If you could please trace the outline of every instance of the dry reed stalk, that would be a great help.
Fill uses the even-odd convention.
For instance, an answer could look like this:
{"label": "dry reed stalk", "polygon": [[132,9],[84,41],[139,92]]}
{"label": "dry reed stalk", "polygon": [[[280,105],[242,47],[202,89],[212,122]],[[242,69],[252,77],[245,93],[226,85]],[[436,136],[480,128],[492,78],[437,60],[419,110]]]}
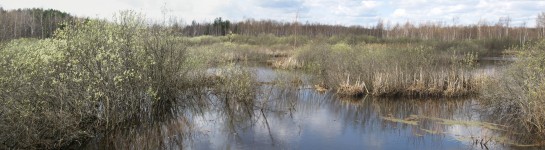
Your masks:
{"label": "dry reed stalk", "polygon": [[270,66],[271,64],[273,68],[286,69],[295,69],[300,68],[302,67],[302,63],[301,63],[296,59],[292,57],[287,57],[289,58],[285,58],[277,60],[270,62]]}
{"label": "dry reed stalk", "polygon": [[365,84],[363,81],[357,80],[355,84],[351,85],[350,82],[350,75],[348,75],[347,78],[346,82],[342,82],[337,90],[337,94],[341,96],[342,97],[357,97],[362,96],[369,93]]}
{"label": "dry reed stalk", "polygon": [[373,85],[373,89],[371,89],[371,94],[375,96],[395,96],[418,97],[428,96],[447,97],[455,97],[466,96],[477,92],[476,84],[472,76],[468,76],[465,72],[452,71],[444,72],[425,72],[422,70],[417,73],[413,73],[408,76],[404,75],[408,73],[397,70],[395,72],[379,73],[375,73],[372,80]]}
{"label": "dry reed stalk", "polygon": [[315,90],[321,93],[325,92],[329,89],[328,88],[325,84],[318,84],[314,85]]}
{"label": "dry reed stalk", "polygon": [[264,50],[266,55],[270,57],[286,57],[290,56],[290,53],[287,51],[275,51],[268,49],[266,49]]}

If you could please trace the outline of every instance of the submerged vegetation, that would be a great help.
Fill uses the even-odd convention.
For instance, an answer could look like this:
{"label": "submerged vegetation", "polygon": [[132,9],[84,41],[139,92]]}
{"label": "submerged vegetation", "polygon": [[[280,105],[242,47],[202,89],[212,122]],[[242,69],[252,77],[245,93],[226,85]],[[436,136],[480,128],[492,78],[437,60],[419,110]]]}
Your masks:
{"label": "submerged vegetation", "polygon": [[[115,131],[122,128],[148,128],[153,131],[144,134],[165,134],[155,122],[168,122],[168,117],[175,113],[190,114],[202,114],[207,109],[218,108],[234,129],[236,122],[244,122],[260,115],[266,120],[264,111],[268,101],[257,101],[258,97],[263,96],[256,74],[243,66],[249,63],[266,63],[275,68],[290,70],[297,69],[316,76],[317,80],[311,83],[320,92],[335,91],[338,97],[349,98],[367,96],[390,97],[429,98],[479,96],[485,113],[496,117],[494,123],[454,123],[450,120],[412,116],[403,120],[388,115],[384,120],[418,126],[419,120],[432,120],[447,123],[493,127],[509,128],[520,134],[508,134],[529,144],[545,142],[545,67],[545,44],[540,33],[526,34],[539,28],[510,27],[504,24],[491,25],[443,27],[435,24],[395,26],[387,29],[381,22],[375,27],[342,27],[316,24],[280,23],[272,21],[246,21],[234,23],[219,18],[212,24],[201,24],[194,22],[189,26],[149,24],[138,13],[124,12],[112,21],[89,19],[74,19],[62,13],[37,10],[26,10],[58,14],[68,21],[37,33],[19,30],[0,38],[0,137],[0,149],[56,149],[77,146],[100,134],[106,133],[123,134]],[[514,54],[518,59],[498,76],[485,76],[474,73],[481,56]],[[178,118],[180,122],[171,122],[172,126],[182,124],[178,130],[188,130],[192,123],[185,118]],[[302,89],[303,81],[299,78],[285,82]],[[7,11],[0,9],[0,19],[9,20]],[[430,129],[421,129],[427,133],[439,133]],[[303,28],[297,35],[297,27]],[[290,112],[295,104],[290,103]],[[510,32],[521,34],[505,34]]]}

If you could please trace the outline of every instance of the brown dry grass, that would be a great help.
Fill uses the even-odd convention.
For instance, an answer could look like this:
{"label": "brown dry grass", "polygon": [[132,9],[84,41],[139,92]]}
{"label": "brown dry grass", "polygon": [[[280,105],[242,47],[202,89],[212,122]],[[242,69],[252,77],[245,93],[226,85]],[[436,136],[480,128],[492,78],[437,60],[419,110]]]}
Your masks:
{"label": "brown dry grass", "polygon": [[444,72],[425,73],[420,73],[410,76],[406,75],[402,72],[382,73],[376,73],[373,82],[374,89],[370,94],[377,96],[393,96],[416,97],[457,97],[475,94],[477,87],[476,83],[472,79],[471,75],[463,71],[459,72],[448,73]]}
{"label": "brown dry grass", "polygon": [[341,83],[337,89],[337,94],[342,97],[360,97],[364,95],[369,93],[366,86],[364,82],[358,79],[354,84],[351,84],[350,81],[350,77],[348,74],[346,81],[342,83]]}
{"label": "brown dry grass", "polygon": [[[390,97],[458,97],[472,95],[477,93],[473,78],[470,73],[473,62],[476,57],[472,54],[459,55],[455,53],[444,53],[436,52],[433,48],[420,45],[406,44],[369,44],[349,45],[345,43],[338,43],[333,45],[323,44],[310,44],[302,48],[297,57],[301,62],[304,62],[304,68],[317,73],[322,77],[326,84],[333,88],[337,89],[338,95],[358,95],[367,94],[375,96]],[[346,79],[347,75],[354,77],[359,79],[357,83],[351,83]]]}
{"label": "brown dry grass", "polygon": [[319,83],[321,84],[315,84],[314,86],[315,90],[321,93],[322,93],[326,92],[329,88],[328,86],[323,83]]}
{"label": "brown dry grass", "polygon": [[288,58],[283,58],[271,61],[269,61],[269,63],[273,68],[282,69],[297,69],[302,67],[302,63],[301,63],[296,59],[293,57],[286,57]]}

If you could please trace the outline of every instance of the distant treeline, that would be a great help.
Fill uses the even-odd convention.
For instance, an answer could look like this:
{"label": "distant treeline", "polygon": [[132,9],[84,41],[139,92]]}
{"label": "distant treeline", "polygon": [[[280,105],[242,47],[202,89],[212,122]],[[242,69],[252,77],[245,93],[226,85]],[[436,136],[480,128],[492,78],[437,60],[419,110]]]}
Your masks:
{"label": "distant treeline", "polygon": [[454,25],[443,22],[431,22],[420,24],[416,24],[409,22],[402,24],[397,23],[395,24],[386,23],[379,21],[376,25],[367,27],[361,26],[353,26],[331,25],[316,23],[283,22],[271,20],[258,20],[250,19],[243,21],[233,23],[219,18],[212,23],[198,23],[194,21],[191,24],[184,27],[179,27],[178,31],[182,31],[184,35],[190,36],[211,35],[224,35],[228,33],[247,35],[272,34],[278,36],[296,35],[315,36],[352,35],[367,35],[379,38],[406,38],[427,40],[432,39],[446,41],[454,40],[477,39],[508,39],[517,40],[523,42],[532,39],[545,38],[545,12],[538,15],[536,27],[528,27],[524,24],[520,26],[513,26],[509,17],[500,18],[496,23],[481,21],[475,24],[467,25]]}
{"label": "distant treeline", "polygon": [[[379,38],[399,38],[446,41],[473,39],[506,39],[523,43],[528,40],[545,38],[545,13],[540,13],[536,19],[537,27],[526,27],[526,25],[513,26],[509,17],[500,18],[496,23],[491,22],[481,21],[475,24],[467,25],[454,25],[443,22],[431,22],[420,24],[416,24],[409,22],[402,24],[397,23],[393,24],[380,21],[375,26],[353,26],[333,25],[314,23],[285,22],[270,20],[259,20],[249,19],[237,22],[232,22],[221,18],[217,18],[212,22],[198,22],[194,21],[186,25],[174,24],[170,27],[174,33],[189,36],[199,36],[204,35],[221,36],[229,34],[250,35],[270,34],[278,36],[283,36],[300,35],[313,37],[318,36],[351,35],[367,35]],[[76,20],[70,14],[55,10],[50,9],[46,10],[37,8],[29,9],[20,9],[7,11],[0,8],[0,41],[23,37],[28,37],[45,38],[51,36],[54,31],[59,27],[61,27],[61,23],[68,20]]]}
{"label": "distant treeline", "polygon": [[305,23],[305,24],[290,22],[284,22],[272,20],[262,20],[246,19],[248,20],[233,23],[228,20],[222,20],[221,18],[217,18],[213,23],[199,23],[194,21],[182,29],[183,34],[189,36],[212,35],[223,35],[230,33],[244,35],[272,34],[278,36],[300,35],[313,36],[327,36],[352,34],[363,35],[368,35],[382,37],[384,28],[378,27],[346,26],[338,25],[331,25],[316,23]]}
{"label": "distant treeline", "polygon": [[25,9],[21,9],[11,10],[7,11],[0,7],[0,41],[8,40],[13,39],[25,37],[44,38],[49,37],[53,34],[56,29],[60,27],[62,22],[75,18],[67,13],[56,10],[50,9],[45,10],[40,8]]}

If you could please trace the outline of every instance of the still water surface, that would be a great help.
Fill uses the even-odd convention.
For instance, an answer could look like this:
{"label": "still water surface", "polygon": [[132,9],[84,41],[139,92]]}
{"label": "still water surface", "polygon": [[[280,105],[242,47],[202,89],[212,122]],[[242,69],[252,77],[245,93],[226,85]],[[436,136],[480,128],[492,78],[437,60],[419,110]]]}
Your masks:
{"label": "still water surface", "polygon": [[[303,83],[295,86],[288,82],[284,84],[264,84],[260,86],[259,93],[252,112],[248,115],[237,115],[238,106],[232,111],[227,111],[217,107],[212,107],[201,112],[179,112],[170,119],[145,127],[122,129],[117,133],[112,133],[98,137],[87,145],[86,149],[101,149],[105,148],[128,149],[152,148],[157,149],[304,149],[416,149],[509,149],[509,147],[492,142],[484,144],[475,143],[475,140],[486,139],[494,135],[493,130],[477,125],[458,123],[450,124],[440,119],[459,122],[480,121],[478,102],[473,98],[457,99],[441,99],[437,98],[423,99],[388,99],[367,97],[356,99],[343,99],[336,97],[332,91],[320,93],[311,88],[311,76],[294,72],[278,71],[263,67],[252,67],[260,82],[267,83],[282,81],[290,81],[294,78],[301,79]],[[222,102],[211,97],[212,106],[219,106]],[[422,119],[416,119],[417,123],[412,125],[415,116]]]}

